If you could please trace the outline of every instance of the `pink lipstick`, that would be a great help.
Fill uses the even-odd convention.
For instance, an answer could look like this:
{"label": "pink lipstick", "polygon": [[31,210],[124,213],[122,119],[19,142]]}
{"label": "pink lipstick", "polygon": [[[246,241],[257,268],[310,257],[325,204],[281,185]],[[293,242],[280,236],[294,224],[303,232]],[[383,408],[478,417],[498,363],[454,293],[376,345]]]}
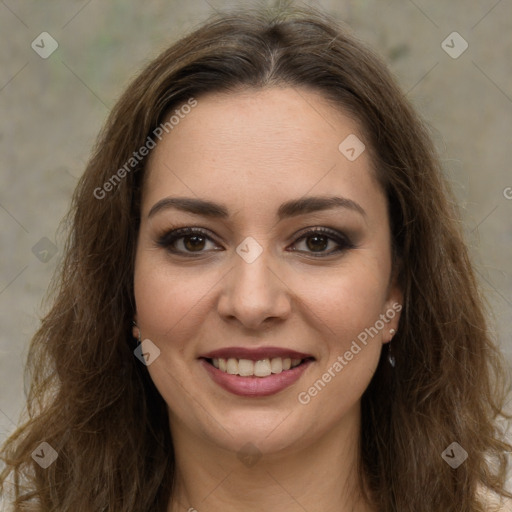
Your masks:
{"label": "pink lipstick", "polygon": [[309,365],[314,361],[314,357],[309,354],[277,347],[264,347],[256,348],[233,347],[214,350],[199,357],[201,363],[214,382],[224,389],[236,395],[250,397],[261,397],[275,394],[294,384],[306,370]]}

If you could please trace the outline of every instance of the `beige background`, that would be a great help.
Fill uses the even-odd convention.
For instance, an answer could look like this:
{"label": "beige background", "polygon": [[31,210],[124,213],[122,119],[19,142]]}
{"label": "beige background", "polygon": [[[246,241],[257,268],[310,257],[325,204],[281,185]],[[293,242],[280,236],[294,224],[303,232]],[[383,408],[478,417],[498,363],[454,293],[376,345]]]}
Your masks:
{"label": "beige background", "polygon": [[[23,365],[29,342],[43,311],[42,300],[59,257],[63,240],[56,230],[69,205],[72,190],[84,168],[92,144],[111,107],[132,77],[156,54],[201,21],[213,10],[224,9],[237,3],[213,0],[135,2],[131,0],[49,1],[0,1],[0,167],[1,171],[0,210],[1,253],[0,298],[0,442],[13,430],[24,403]],[[372,44],[384,57],[408,96],[430,125],[447,173],[463,209],[464,230],[482,283],[496,315],[495,333],[512,368],[512,188],[511,158],[512,132],[512,3],[508,0],[415,0],[326,0],[309,4],[320,5],[346,22],[360,38]],[[30,46],[42,32],[48,32],[58,43],[58,48],[47,60],[40,57]],[[455,30],[470,46],[457,58],[450,57],[440,45]]]}

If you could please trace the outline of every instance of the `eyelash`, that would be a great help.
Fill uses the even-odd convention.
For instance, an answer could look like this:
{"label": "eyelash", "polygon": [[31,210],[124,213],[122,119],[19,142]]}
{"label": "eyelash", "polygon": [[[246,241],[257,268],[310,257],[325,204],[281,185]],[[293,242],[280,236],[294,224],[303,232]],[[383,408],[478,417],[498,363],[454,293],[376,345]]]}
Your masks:
{"label": "eyelash", "polygon": [[[191,252],[187,253],[176,249],[172,247],[175,242],[188,236],[200,235],[205,238],[214,242],[206,230],[200,228],[186,227],[169,231],[160,236],[157,241],[157,245],[167,250],[171,253],[193,258],[200,256],[206,251]],[[320,227],[316,228],[312,228],[302,233],[295,242],[296,243],[315,235],[325,236],[330,240],[334,240],[340,247],[327,253],[313,252],[308,253],[316,258],[326,257],[355,247],[349,239],[345,235],[331,229]],[[303,251],[298,251],[294,250],[294,252],[305,252]]]}

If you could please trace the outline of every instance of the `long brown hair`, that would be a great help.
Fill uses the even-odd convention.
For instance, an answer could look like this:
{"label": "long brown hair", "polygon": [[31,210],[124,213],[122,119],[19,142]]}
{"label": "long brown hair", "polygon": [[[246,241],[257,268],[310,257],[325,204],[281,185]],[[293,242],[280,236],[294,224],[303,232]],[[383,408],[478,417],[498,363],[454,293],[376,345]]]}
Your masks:
{"label": "long brown hair", "polygon": [[[400,325],[392,344],[397,366],[392,369],[387,363],[384,349],[377,371],[362,398],[361,481],[369,499],[382,512],[486,511],[476,496],[479,485],[503,495],[506,465],[505,452],[512,449],[500,436],[494,422],[502,410],[507,390],[500,356],[486,326],[486,314],[461,233],[453,198],[447,187],[427,130],[377,55],[327,15],[311,8],[285,8],[277,11],[245,10],[215,15],[202,26],[164,51],[137,76],[112,110],[74,195],[69,217],[70,230],[60,271],[55,280],[53,305],[31,342],[26,368],[32,382],[27,400],[28,419],[5,442],[0,453],[6,465],[1,477],[5,492],[13,491],[16,510],[29,510],[71,512],[114,510],[121,512],[165,511],[173,491],[174,459],[166,406],[143,365],[134,357],[131,325],[134,312],[133,273],[145,159],[129,160],[174,108],[206,93],[287,85],[315,90],[360,123],[377,177],[388,198],[395,259],[404,296]],[[58,453],[57,459],[45,470],[30,456],[44,440]],[[440,454],[455,441],[469,454],[464,463],[454,470]]]}

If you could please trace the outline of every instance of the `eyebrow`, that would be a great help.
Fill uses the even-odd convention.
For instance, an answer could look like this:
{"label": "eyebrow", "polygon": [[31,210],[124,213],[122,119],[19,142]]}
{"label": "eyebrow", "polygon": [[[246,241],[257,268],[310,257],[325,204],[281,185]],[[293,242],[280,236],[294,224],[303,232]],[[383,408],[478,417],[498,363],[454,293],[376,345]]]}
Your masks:
{"label": "eyebrow", "polygon": [[[308,196],[310,197],[301,198],[288,201],[281,204],[277,212],[277,216],[279,220],[314,212],[338,208],[348,209],[357,212],[366,218],[366,211],[356,202],[347,198],[336,196]],[[229,209],[223,204],[217,203],[207,200],[185,197],[166,197],[153,205],[148,214],[148,218],[153,216],[158,212],[172,208],[185,212],[212,218],[229,218]]]}

